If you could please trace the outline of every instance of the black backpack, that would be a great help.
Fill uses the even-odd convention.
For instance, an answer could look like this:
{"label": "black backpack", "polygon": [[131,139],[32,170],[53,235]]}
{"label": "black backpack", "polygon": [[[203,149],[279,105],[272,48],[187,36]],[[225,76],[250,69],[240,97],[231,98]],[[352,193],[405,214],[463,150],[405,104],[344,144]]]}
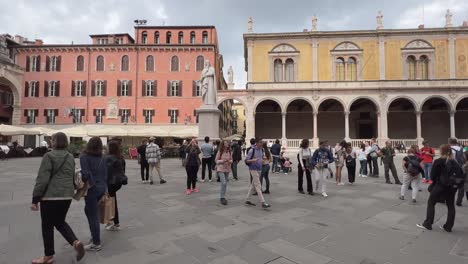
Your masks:
{"label": "black backpack", "polygon": [[449,160],[445,163],[445,167],[440,178],[440,181],[441,185],[448,187],[454,188],[458,188],[464,184],[465,177],[463,171],[461,167],[456,160]]}
{"label": "black backpack", "polygon": [[[245,163],[248,167],[250,164],[246,162],[249,160],[253,159],[253,158],[255,155],[255,147],[252,148],[252,146],[250,149],[253,149],[251,156],[249,158],[246,154]],[[249,150],[246,152],[248,153]]]}
{"label": "black backpack", "polygon": [[413,177],[418,176],[421,170],[420,164],[417,158],[415,157],[408,157],[407,168],[407,173]]}
{"label": "black backpack", "polygon": [[453,148],[452,149],[455,153],[454,157],[456,162],[461,166],[463,166],[465,162],[464,154],[463,153],[463,149],[457,150]]}

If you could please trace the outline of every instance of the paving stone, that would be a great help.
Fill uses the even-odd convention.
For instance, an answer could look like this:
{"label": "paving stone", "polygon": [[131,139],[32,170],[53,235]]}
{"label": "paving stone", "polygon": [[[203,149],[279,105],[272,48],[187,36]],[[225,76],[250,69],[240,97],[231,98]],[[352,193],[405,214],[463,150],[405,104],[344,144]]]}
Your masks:
{"label": "paving stone", "polygon": [[331,261],[331,258],[321,255],[309,250],[296,246],[293,244],[281,239],[278,239],[273,241],[261,244],[261,247],[276,253],[282,256],[299,264],[325,264]]}

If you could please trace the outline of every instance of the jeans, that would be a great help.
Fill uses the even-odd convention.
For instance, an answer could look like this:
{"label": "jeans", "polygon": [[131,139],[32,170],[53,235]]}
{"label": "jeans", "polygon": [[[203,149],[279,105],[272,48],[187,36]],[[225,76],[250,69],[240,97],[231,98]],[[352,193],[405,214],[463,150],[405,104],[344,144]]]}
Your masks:
{"label": "jeans", "polygon": [[100,227],[99,208],[99,204],[98,206],[99,201],[105,193],[105,189],[100,189],[96,187],[91,187],[93,188],[89,189],[85,198],[85,213],[87,217],[93,243],[96,245],[101,245],[100,232]]}
{"label": "jeans", "polygon": [[319,187],[321,188],[321,192],[323,193],[326,192],[326,179],[328,175],[329,171],[327,168],[322,168],[320,169],[316,169],[315,178],[316,187],[315,189],[316,193],[319,189]]}
{"label": "jeans", "polygon": [[[303,185],[304,171],[306,175],[307,187],[307,192],[309,193],[313,192],[313,186],[312,182],[311,173],[310,169],[303,170],[301,165],[299,165],[298,168],[298,191],[303,191]],[[307,161],[303,160],[304,163]]]}
{"label": "jeans", "polygon": [[466,191],[466,196],[468,200],[468,190],[465,190],[463,184],[459,189],[458,187],[458,192],[456,204],[461,205]]}
{"label": "jeans", "polygon": [[209,158],[202,158],[202,180],[206,179],[205,178],[205,172],[207,166],[208,168],[208,176],[210,181],[212,178],[212,159],[211,157]]}
{"label": "jeans", "polygon": [[155,173],[154,171],[156,170],[158,174],[160,181],[164,180],[161,173],[160,166],[161,161],[156,162],[158,163],[153,163],[149,164],[150,172],[150,182],[153,182],[153,176]]}
{"label": "jeans", "polygon": [[399,183],[400,181],[398,177],[396,168],[393,160],[386,162],[384,162],[384,166],[385,178],[387,182],[390,182],[390,177],[389,172],[390,170],[395,181],[395,183]]}
{"label": "jeans", "polygon": [[356,167],[354,163],[354,166],[350,166],[346,165],[348,173],[348,180],[350,183],[354,183],[355,181]]}
{"label": "jeans", "polygon": [[438,201],[443,197],[445,198],[445,202],[447,206],[448,211],[447,218],[446,222],[444,226],[445,229],[451,231],[453,227],[455,219],[456,212],[454,203],[455,199],[455,195],[456,189],[449,189],[436,185],[431,192],[428,200],[426,220],[425,220],[423,225],[426,227],[431,227],[434,221],[435,210],[435,206]]}
{"label": "jeans", "polygon": [[270,165],[268,164],[264,164],[262,167],[261,175],[260,178],[260,182],[262,186],[263,184],[263,179],[265,179],[266,186],[265,191],[269,191],[270,183],[269,177]]}
{"label": "jeans", "polygon": [[140,161],[140,167],[141,177],[142,181],[148,181],[149,177],[149,165],[146,159]]}
{"label": "jeans", "polygon": [[424,169],[425,179],[429,181],[430,180],[430,176],[432,168],[432,165],[434,164],[430,163],[425,163],[424,165]]}
{"label": "jeans", "polygon": [[414,177],[406,173],[405,173],[403,177],[403,183],[401,187],[401,196],[403,196],[404,197],[409,186],[411,183],[412,193],[412,199],[416,199],[417,195],[419,191],[420,182],[421,180],[421,176],[419,175]]}
{"label": "jeans", "polygon": [[186,167],[187,177],[187,188],[188,190],[197,188],[196,187],[197,177],[199,166],[188,166]]}
{"label": "jeans", "polygon": [[372,171],[371,176],[378,177],[379,175],[379,174],[378,157],[373,157],[371,158],[372,162],[373,171],[372,169]]}
{"label": "jeans", "polygon": [[362,175],[366,175],[367,177],[367,160],[360,160],[360,173],[361,177]]}
{"label": "jeans", "polygon": [[220,177],[221,186],[220,193],[220,197],[221,199],[225,198],[225,196],[227,188],[227,184],[229,176],[229,172],[217,172],[217,175],[219,179]]}
{"label": "jeans", "polygon": [[260,179],[260,175],[261,171],[254,170],[250,170],[250,173],[252,177],[252,181],[249,187],[249,190],[246,197],[246,201],[249,201],[252,194],[256,192],[261,203],[265,202],[265,200],[262,193]]}
{"label": "jeans", "polygon": [[240,161],[233,161],[233,163],[231,165],[233,176],[233,178],[237,180],[238,178],[237,170],[237,166],[239,162]]}
{"label": "jeans", "polygon": [[368,176],[373,176],[373,171],[372,164],[373,166],[372,159],[370,156],[371,155],[368,155],[367,160],[367,164],[369,168],[368,172]]}
{"label": "jeans", "polygon": [[273,157],[272,168],[271,167],[273,173],[274,172],[277,170],[278,163],[279,161],[279,157],[277,156],[272,156]]}
{"label": "jeans", "polygon": [[58,230],[71,246],[77,239],[74,233],[70,226],[65,222],[66,216],[70,206],[72,200],[45,200],[40,202],[40,210],[41,218],[42,234],[44,246],[44,256],[52,256],[55,254],[54,247],[54,227]]}

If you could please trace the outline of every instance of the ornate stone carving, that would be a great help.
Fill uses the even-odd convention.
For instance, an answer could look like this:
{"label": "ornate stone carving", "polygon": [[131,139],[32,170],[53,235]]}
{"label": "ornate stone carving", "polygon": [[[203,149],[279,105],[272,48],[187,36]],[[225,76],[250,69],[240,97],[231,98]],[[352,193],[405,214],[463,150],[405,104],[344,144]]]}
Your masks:
{"label": "ornate stone carving", "polygon": [[382,103],[383,103],[385,102],[387,97],[388,97],[388,95],[382,91],[380,91],[379,98]]}
{"label": "ornate stone carving", "polygon": [[288,44],[281,44],[273,48],[274,49],[270,52],[296,52],[297,50],[292,46]]}
{"label": "ornate stone carving", "polygon": [[205,60],[205,63],[200,82],[202,86],[201,88],[202,92],[203,104],[206,105],[215,105],[216,103],[216,91],[217,89],[215,79],[215,71],[214,67],[212,67],[209,61],[210,60]]}
{"label": "ornate stone carving", "polygon": [[317,31],[317,20],[318,20],[316,16],[314,15],[312,18],[312,27],[311,31]]}
{"label": "ornate stone carving", "polygon": [[319,92],[316,90],[314,90],[312,95],[312,99],[315,101],[318,101],[320,98]]}
{"label": "ornate stone carving", "polygon": [[347,41],[346,41],[337,45],[334,49],[334,51],[345,51],[356,50],[360,50],[360,48],[355,44],[351,42]]}
{"label": "ornate stone carving", "polygon": [[457,98],[458,98],[459,95],[457,94],[455,89],[450,89],[450,92],[449,97],[453,100]]}
{"label": "ornate stone carving", "polygon": [[424,49],[428,48],[431,49],[433,48],[430,44],[425,41],[421,40],[416,40],[409,42],[405,47],[405,48],[410,49]]}
{"label": "ornate stone carving", "polygon": [[383,14],[381,10],[379,12],[378,10],[378,15],[376,17],[377,25],[377,29],[383,29]]}
{"label": "ornate stone carving", "polygon": [[190,62],[186,62],[185,65],[185,70],[186,72],[190,71]]}
{"label": "ornate stone carving", "polygon": [[452,21],[453,15],[450,10],[451,9],[447,9],[445,17],[446,21],[445,23],[445,27],[453,27],[453,25]]}
{"label": "ornate stone carving", "polygon": [[107,111],[106,115],[107,119],[117,119],[118,117],[118,99],[116,98],[112,98],[108,100]]}
{"label": "ornate stone carving", "polygon": [[248,22],[248,33],[252,33],[253,31],[253,21],[252,17],[249,17]]}
{"label": "ornate stone carving", "polygon": [[109,67],[110,71],[115,71],[115,64],[113,63],[111,63]]}

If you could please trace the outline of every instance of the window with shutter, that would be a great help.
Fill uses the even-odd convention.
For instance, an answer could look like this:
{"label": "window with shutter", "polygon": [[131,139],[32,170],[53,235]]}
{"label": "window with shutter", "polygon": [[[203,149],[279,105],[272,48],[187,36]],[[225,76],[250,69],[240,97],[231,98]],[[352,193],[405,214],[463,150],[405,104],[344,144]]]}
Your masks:
{"label": "window with shutter", "polygon": [[56,116],[56,109],[47,109],[46,112],[46,122],[49,124],[55,124]]}
{"label": "window with shutter", "polygon": [[203,31],[202,36],[202,44],[208,44],[208,33],[207,31]]}
{"label": "window with shutter", "polygon": [[46,56],[46,72],[49,72],[51,69],[51,60],[49,56]]}
{"label": "window with shutter", "polygon": [[44,97],[47,97],[49,94],[49,83],[48,81],[44,81]]}
{"label": "window with shutter", "polygon": [[71,81],[71,96],[77,96],[76,93],[76,88],[78,81]]}
{"label": "window with shutter", "polygon": [[132,96],[132,80],[129,80],[128,83],[128,96]]}
{"label": "window with shutter", "polygon": [[130,109],[122,109],[120,110],[121,112],[121,123],[128,123],[129,121],[130,113]]}
{"label": "window with shutter", "polygon": [[104,57],[101,55],[99,55],[96,60],[96,71],[104,71]]}
{"label": "window with shutter", "polygon": [[129,57],[126,55],[124,55],[121,60],[121,71],[128,71],[129,69]]}
{"label": "window with shutter", "polygon": [[171,40],[172,34],[169,30],[166,34],[166,44],[171,44]]}
{"label": "window with shutter", "polygon": [[147,82],[146,80],[146,85],[145,96],[150,96],[150,97],[154,96],[154,82],[150,80],[148,80]]}
{"label": "window with shutter", "polygon": [[61,71],[61,56],[58,56],[57,59],[56,71],[59,72]]}
{"label": "window with shutter", "polygon": [[118,80],[117,81],[117,96],[122,96],[122,81]]}
{"label": "window with shutter", "polygon": [[84,71],[84,57],[81,55],[80,54],[77,58],[76,63],[76,71]]}
{"label": "window with shutter", "polygon": [[147,109],[143,110],[144,114],[143,112],[145,119],[145,123],[147,124],[151,124],[153,120],[154,110],[150,110]]}
{"label": "window with shutter", "polygon": [[25,69],[26,67],[26,72],[30,72],[30,65],[31,61],[30,56],[26,56],[26,65]]}
{"label": "window with shutter", "polygon": [[196,71],[202,71],[204,67],[204,57],[200,55],[200,56],[197,57],[196,62]]}
{"label": "window with shutter", "polygon": [[181,30],[178,34],[178,44],[182,44],[184,43],[183,39],[184,41],[183,37],[184,39],[183,33]]}
{"label": "window with shutter", "polygon": [[95,96],[103,96],[104,92],[104,82],[102,81],[97,81],[96,86],[95,92]]}
{"label": "window with shutter", "polygon": [[171,59],[171,71],[174,72],[180,71],[179,70],[179,58],[177,56],[173,56]]}
{"label": "window with shutter", "polygon": [[154,44],[159,44],[160,42],[160,36],[159,31],[156,31],[154,34]]}
{"label": "window with shutter", "polygon": [[25,91],[24,89],[25,93],[25,97],[30,97],[30,87],[29,82],[25,82]]}
{"label": "window with shutter", "polygon": [[193,30],[190,34],[190,44],[195,44],[196,38],[195,32]]}
{"label": "window with shutter", "polygon": [[152,55],[148,55],[146,58],[146,71],[154,71],[154,57]]}
{"label": "window with shutter", "polygon": [[104,109],[94,109],[95,122],[99,124],[103,123]]}
{"label": "window with shutter", "polygon": [[170,109],[172,110],[169,110],[170,123],[173,124],[177,124],[178,118],[178,110]]}
{"label": "window with shutter", "polygon": [[121,82],[121,96],[129,96],[129,85],[128,80],[127,82],[126,80]]}

